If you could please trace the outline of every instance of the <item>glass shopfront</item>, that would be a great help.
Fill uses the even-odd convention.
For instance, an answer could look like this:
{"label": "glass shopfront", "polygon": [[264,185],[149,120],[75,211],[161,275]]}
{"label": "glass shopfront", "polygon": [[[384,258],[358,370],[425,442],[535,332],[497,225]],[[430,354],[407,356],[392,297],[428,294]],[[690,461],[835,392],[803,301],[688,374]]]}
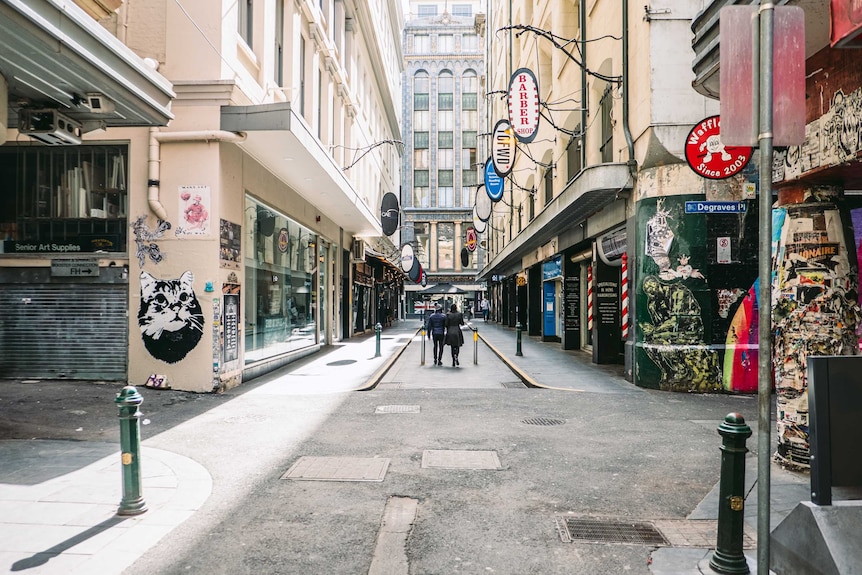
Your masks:
{"label": "glass shopfront", "polygon": [[246,304],[245,363],[251,363],[317,344],[319,340],[318,317],[319,269],[318,236],[281,213],[246,196],[246,218],[245,267],[247,292],[245,300]]}

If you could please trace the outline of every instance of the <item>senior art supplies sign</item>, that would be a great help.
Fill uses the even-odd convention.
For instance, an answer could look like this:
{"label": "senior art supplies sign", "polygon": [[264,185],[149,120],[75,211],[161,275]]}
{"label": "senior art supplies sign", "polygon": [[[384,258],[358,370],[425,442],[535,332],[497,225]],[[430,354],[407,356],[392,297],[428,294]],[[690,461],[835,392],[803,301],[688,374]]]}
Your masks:
{"label": "senior art supplies sign", "polygon": [[532,71],[526,68],[521,68],[514,72],[510,80],[508,95],[508,104],[509,120],[516,137],[521,143],[530,143],[535,139],[538,129],[540,108],[538,82]]}
{"label": "senior art supplies sign", "polygon": [[710,179],[726,179],[738,174],[749,162],[753,154],[753,148],[744,146],[725,146],[722,142],[720,136],[720,117],[716,115],[703,120],[692,128],[686,140],[685,147],[686,160],[690,167],[700,176]]}

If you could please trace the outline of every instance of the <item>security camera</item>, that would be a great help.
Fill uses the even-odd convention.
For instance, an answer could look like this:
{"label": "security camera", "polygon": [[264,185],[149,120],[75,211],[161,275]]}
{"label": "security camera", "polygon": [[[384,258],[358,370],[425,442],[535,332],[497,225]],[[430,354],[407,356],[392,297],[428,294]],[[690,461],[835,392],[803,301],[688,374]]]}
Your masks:
{"label": "security camera", "polygon": [[86,96],[86,104],[92,113],[97,114],[109,114],[115,112],[115,106],[112,101],[102,94],[98,93],[88,93]]}

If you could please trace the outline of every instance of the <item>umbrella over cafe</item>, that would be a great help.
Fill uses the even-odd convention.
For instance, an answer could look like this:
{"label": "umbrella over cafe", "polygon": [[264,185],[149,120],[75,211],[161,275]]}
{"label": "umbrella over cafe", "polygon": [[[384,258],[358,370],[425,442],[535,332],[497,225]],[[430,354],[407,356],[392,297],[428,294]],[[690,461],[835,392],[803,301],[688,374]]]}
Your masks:
{"label": "umbrella over cafe", "polygon": [[453,295],[466,294],[466,291],[450,283],[439,283],[421,290],[417,293],[424,295]]}

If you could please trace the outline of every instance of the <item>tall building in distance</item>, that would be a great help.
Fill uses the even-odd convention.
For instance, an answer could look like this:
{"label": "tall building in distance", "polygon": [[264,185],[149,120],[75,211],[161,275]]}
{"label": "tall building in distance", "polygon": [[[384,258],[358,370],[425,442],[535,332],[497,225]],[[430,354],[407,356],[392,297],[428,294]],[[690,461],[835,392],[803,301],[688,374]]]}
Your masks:
{"label": "tall building in distance", "polygon": [[[403,38],[405,65],[403,88],[403,138],[405,145],[402,174],[402,204],[405,217],[402,241],[412,243],[415,253],[427,275],[427,286],[448,282],[465,291],[464,297],[474,305],[481,288],[474,278],[483,258],[481,246],[470,252],[467,247],[478,180],[478,141],[482,117],[484,51],[477,28],[484,19],[479,1],[450,2],[427,0],[410,0]],[[408,315],[421,310],[423,297],[417,293],[423,286],[407,283],[406,298]]]}

